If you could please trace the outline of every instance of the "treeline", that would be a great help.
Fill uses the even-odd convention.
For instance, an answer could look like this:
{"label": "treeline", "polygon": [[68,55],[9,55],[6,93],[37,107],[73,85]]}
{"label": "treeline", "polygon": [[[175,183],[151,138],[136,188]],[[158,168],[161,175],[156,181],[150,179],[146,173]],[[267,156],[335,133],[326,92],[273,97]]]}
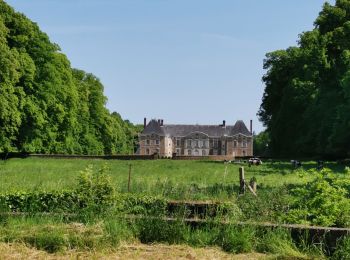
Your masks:
{"label": "treeline", "polygon": [[345,157],[350,155],[350,0],[337,0],[334,6],[326,2],[314,24],[314,29],[301,34],[297,47],[291,47],[285,50],[279,50],[267,54],[264,63],[264,67],[267,71],[263,78],[266,87],[258,115],[266,127],[270,137],[269,150],[273,155],[282,157],[293,156]]}
{"label": "treeline", "polygon": [[103,93],[103,85],[94,75],[72,68],[68,59],[60,50],[59,46],[51,42],[46,34],[40,31],[39,27],[22,14],[16,12],[4,2],[0,0],[0,152],[17,151],[21,152],[42,153],[87,154],[105,154],[128,153],[133,152],[137,129],[129,121],[124,121],[118,113],[110,113],[105,106],[106,98]]}

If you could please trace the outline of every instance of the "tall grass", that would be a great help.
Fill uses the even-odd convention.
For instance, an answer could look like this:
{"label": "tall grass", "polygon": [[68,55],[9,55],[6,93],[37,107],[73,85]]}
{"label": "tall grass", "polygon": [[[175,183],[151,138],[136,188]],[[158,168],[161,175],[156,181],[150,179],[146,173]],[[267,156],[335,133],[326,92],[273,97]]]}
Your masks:
{"label": "tall grass", "polygon": [[350,236],[347,236],[340,239],[337,241],[337,246],[332,256],[332,259],[337,260],[350,259]]}
{"label": "tall grass", "polygon": [[[29,158],[25,159],[12,159],[0,162],[0,192],[44,190],[48,191],[74,188],[75,181],[80,171],[84,170],[88,165],[93,164],[98,168],[107,163],[110,169],[111,181],[118,192],[128,192],[128,181],[129,165],[132,164],[130,192],[135,193],[140,193],[152,195],[161,195],[168,198],[177,199],[221,199],[230,200],[233,194],[237,194],[238,188],[238,168],[243,165],[233,164],[224,164],[219,162],[199,161],[158,160],[154,161],[89,160],[77,159],[52,159]],[[286,184],[301,184],[311,179],[312,176],[299,177],[297,172],[293,170],[290,164],[286,163],[265,163],[259,166],[245,167],[246,180],[254,176],[261,187],[280,187]],[[334,171],[340,173],[344,172],[344,167],[333,164],[328,164]],[[303,165],[305,169],[317,167],[315,163],[310,162]],[[350,178],[347,174],[346,178]]]}
{"label": "tall grass", "polygon": [[[257,198],[248,194],[238,197],[238,165],[225,165],[221,163],[198,161],[173,161],[169,160],[149,161],[132,161],[131,192],[143,194],[156,195],[163,197],[157,203],[152,200],[147,205],[158,205],[160,211],[150,209],[136,203],[137,198],[124,198],[124,204],[131,207],[132,213],[138,212],[144,216],[151,213],[153,217],[137,219],[127,222],[117,216],[118,202],[114,192],[126,193],[129,163],[125,161],[108,161],[110,179],[99,170],[96,176],[93,170],[89,169],[78,178],[79,172],[87,167],[91,160],[33,159],[20,160],[14,159],[0,164],[0,183],[1,193],[13,190],[46,190],[73,189],[77,192],[79,205],[75,208],[75,217],[67,217],[64,213],[53,216],[36,216],[34,207],[30,216],[12,217],[2,213],[0,204],[0,242],[20,242],[50,252],[56,252],[68,249],[101,249],[115,247],[122,241],[131,241],[138,240],[144,243],[159,242],[173,244],[189,244],[196,247],[219,246],[225,251],[233,253],[244,253],[256,251],[280,256],[304,258],[308,254],[323,258],[323,250],[311,250],[305,241],[297,245],[288,231],[277,230],[261,231],[249,226],[223,225],[218,221],[228,216],[231,221],[248,220],[278,220],[280,214],[284,214],[289,204],[289,196],[286,185],[297,185],[313,178],[312,174],[299,178],[299,171],[294,171],[288,163],[266,164],[260,167],[246,167],[246,178],[255,177],[260,185]],[[185,225],[186,209],[182,209],[174,215],[178,219],[173,222],[163,220],[165,207],[164,198],[181,199],[218,199],[232,202],[229,212],[219,212],[217,218],[210,223],[194,227]],[[344,256],[349,244],[347,239],[340,243],[334,255]],[[107,162],[100,160],[93,160],[94,168],[100,168]],[[304,167],[314,167],[311,163]],[[344,174],[344,178],[349,178],[348,174]]]}

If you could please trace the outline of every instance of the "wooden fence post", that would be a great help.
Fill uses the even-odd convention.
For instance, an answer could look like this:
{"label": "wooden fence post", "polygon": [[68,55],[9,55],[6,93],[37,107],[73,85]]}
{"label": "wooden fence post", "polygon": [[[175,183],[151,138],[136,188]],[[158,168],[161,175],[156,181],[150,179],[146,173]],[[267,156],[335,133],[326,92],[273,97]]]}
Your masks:
{"label": "wooden fence post", "polygon": [[129,169],[128,184],[128,192],[130,192],[130,188],[131,176],[131,169],[132,165],[130,163],[129,165]]}
{"label": "wooden fence post", "polygon": [[239,169],[239,173],[240,189],[239,194],[244,194],[245,192],[245,186],[244,167],[240,167]]}

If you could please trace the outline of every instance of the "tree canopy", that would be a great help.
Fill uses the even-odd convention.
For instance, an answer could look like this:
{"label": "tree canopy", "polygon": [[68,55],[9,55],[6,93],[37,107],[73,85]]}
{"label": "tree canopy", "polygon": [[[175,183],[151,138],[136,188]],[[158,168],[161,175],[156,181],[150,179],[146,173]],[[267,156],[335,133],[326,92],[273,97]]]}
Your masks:
{"label": "tree canopy", "polygon": [[103,86],[97,77],[84,71],[71,68],[70,62],[62,52],[57,44],[51,43],[47,35],[41,31],[37,25],[22,14],[16,12],[8,5],[4,1],[0,0],[0,152],[16,151],[23,152],[49,153],[86,154],[105,154],[128,153],[132,152],[134,148],[134,138],[137,134],[136,129],[129,121],[124,121],[118,113],[110,113],[105,105],[107,100],[103,93]]}
{"label": "tree canopy", "polygon": [[335,5],[325,3],[314,24],[314,30],[301,33],[299,37],[298,46],[289,48],[285,50],[278,50],[267,54],[263,65],[267,72],[263,77],[265,88],[258,116],[267,128],[270,138],[269,148],[273,155],[282,157],[295,156],[345,157],[350,155],[350,10],[350,0],[337,0]]}

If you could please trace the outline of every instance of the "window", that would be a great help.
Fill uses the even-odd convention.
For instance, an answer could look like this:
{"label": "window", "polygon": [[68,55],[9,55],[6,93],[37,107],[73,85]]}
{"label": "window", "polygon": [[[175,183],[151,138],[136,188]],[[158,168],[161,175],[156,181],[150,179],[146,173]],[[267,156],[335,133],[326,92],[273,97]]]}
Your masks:
{"label": "window", "polygon": [[215,139],[213,141],[213,145],[216,149],[218,146],[218,141],[219,140]]}
{"label": "window", "polygon": [[202,156],[206,156],[206,150],[202,150]]}
{"label": "window", "polygon": [[146,152],[146,154],[149,155],[150,153],[150,151],[147,147]]}
{"label": "window", "polygon": [[187,147],[191,147],[191,140],[187,140]]}
{"label": "window", "polygon": [[196,149],[194,152],[194,154],[195,156],[199,156],[199,151]]}
{"label": "window", "polygon": [[146,141],[146,145],[150,145],[150,140],[148,138]]}
{"label": "window", "polygon": [[176,154],[179,155],[181,155],[181,149],[179,148],[176,149]]}
{"label": "window", "polygon": [[181,141],[178,137],[176,140],[176,146],[180,147],[181,145]]}
{"label": "window", "polygon": [[237,145],[237,140],[234,140],[234,146],[236,149]]}
{"label": "window", "polygon": [[203,147],[203,142],[204,141],[200,140],[198,142],[198,147],[201,147],[199,148]]}
{"label": "window", "polygon": [[159,145],[160,141],[159,140],[155,140],[156,145]]}
{"label": "window", "polygon": [[209,148],[209,140],[205,140],[205,147],[208,148]]}
{"label": "window", "polygon": [[196,147],[197,145],[197,140],[192,140],[192,141],[191,145],[192,143],[192,148]]}
{"label": "window", "polygon": [[188,155],[191,155],[192,154],[190,149],[188,149]]}

